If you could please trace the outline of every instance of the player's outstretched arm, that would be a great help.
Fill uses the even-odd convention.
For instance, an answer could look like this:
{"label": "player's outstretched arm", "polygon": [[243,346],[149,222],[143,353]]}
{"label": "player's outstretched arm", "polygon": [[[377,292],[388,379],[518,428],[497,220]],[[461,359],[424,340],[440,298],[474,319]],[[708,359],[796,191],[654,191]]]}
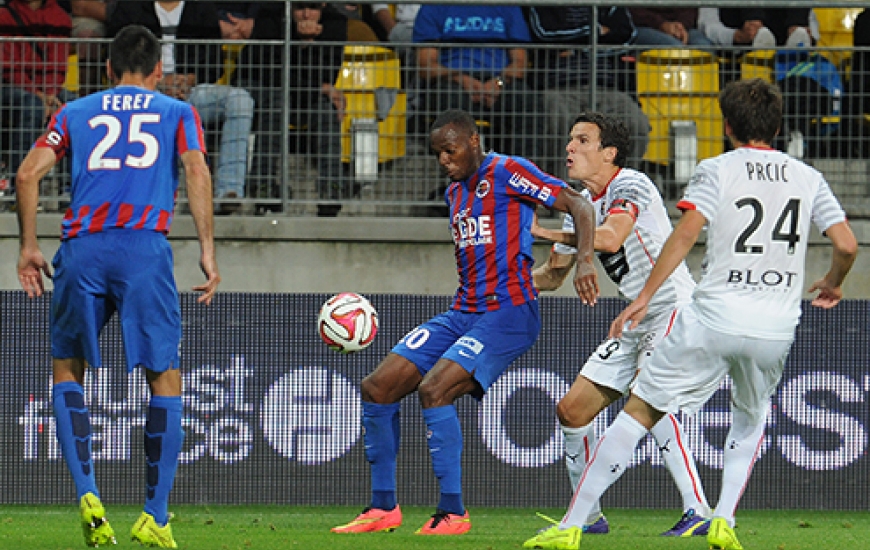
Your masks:
{"label": "player's outstretched arm", "polygon": [[201,250],[200,266],[206,278],[206,282],[201,285],[194,286],[193,290],[203,293],[197,300],[207,305],[211,303],[221,279],[219,273],[216,260],[214,240],[212,186],[210,174],[202,152],[194,149],[181,154],[186,176],[186,182],[190,209],[197,232]]}
{"label": "player's outstretched arm", "polygon": [[826,276],[817,281],[809,288],[808,293],[818,292],[817,296],[811,302],[813,306],[829,309],[837,305],[843,297],[841,286],[852,266],[857,255],[858,248],[857,241],[847,222],[843,221],[830,227],[825,233],[831,240],[833,247],[831,266]]}
{"label": "player's outstretched arm", "polygon": [[538,223],[538,211],[535,209],[535,214],[532,218],[532,237],[555,243],[559,243],[573,247],[577,245],[577,235],[572,231],[566,231],[563,229],[551,229],[544,227]]}
{"label": "player's outstretched arm", "polygon": [[575,255],[561,254],[551,250],[547,262],[543,265],[533,270],[533,281],[537,289],[541,291],[550,291],[558,289],[563,284],[575,262]]}
{"label": "player's outstretched arm", "polygon": [[19,282],[29,297],[41,296],[44,291],[43,274],[51,279],[50,266],[43,256],[38,244],[36,230],[36,220],[39,197],[39,183],[57,161],[53,149],[42,147],[36,147],[29,152],[20,166],[16,176],[16,189],[17,211],[19,225],[20,253],[17,268]]}
{"label": "player's outstretched arm", "polygon": [[575,233],[562,230],[558,230],[546,228],[537,224],[537,214],[534,220],[536,220],[531,229],[532,235],[536,238],[546,240],[551,242],[564,244],[573,247],[576,245],[576,237]]}
{"label": "player's outstretched arm", "polygon": [[625,242],[634,229],[635,223],[634,218],[626,213],[614,213],[607,216],[603,224],[597,227],[595,232],[594,245],[596,251],[608,253],[616,253],[622,248]]}
{"label": "player's outstretched arm", "polygon": [[[563,283],[575,262],[575,255],[557,253],[552,247],[547,262],[533,270],[533,283],[539,291],[550,291],[558,289]],[[576,236],[573,232],[557,231],[545,228],[539,225],[537,211],[534,213],[531,234],[536,238],[558,242],[572,246],[576,243]],[[564,241],[554,241],[550,236],[561,236],[566,238],[570,237],[570,242]]]}
{"label": "player's outstretched arm", "polygon": [[599,289],[596,270],[594,264],[595,213],[591,203],[579,193],[570,187],[566,187],[558,195],[553,205],[555,209],[568,212],[574,220],[577,241],[576,268],[574,282],[575,289],[582,302],[587,305],[594,306],[599,295]]}
{"label": "player's outstretched arm", "polygon": [[[596,228],[593,243],[595,251],[613,253],[621,248],[634,228],[634,221],[631,216],[618,214],[614,214],[607,217],[604,223]],[[567,245],[576,248],[577,235],[573,232],[551,229],[540,226],[537,222],[537,213],[531,229],[532,235],[537,238]]]}

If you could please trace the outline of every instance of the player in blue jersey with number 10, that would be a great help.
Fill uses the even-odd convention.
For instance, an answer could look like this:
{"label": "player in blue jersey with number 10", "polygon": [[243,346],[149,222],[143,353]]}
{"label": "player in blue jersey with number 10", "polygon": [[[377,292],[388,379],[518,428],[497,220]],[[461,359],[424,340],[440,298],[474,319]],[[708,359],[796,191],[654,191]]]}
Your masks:
{"label": "player in blue jersey with number 10", "polygon": [[466,533],[472,525],[462,500],[461,479],[462,432],[453,402],[467,393],[479,399],[509,365],[535,343],[540,329],[540,318],[531,269],[533,262],[531,229],[537,205],[570,213],[578,222],[577,268],[574,283],[582,302],[594,306],[599,292],[593,259],[594,213],[590,203],[562,181],[543,172],[526,159],[483,152],[475,120],[465,111],[452,110],[442,113],[433,124],[430,136],[431,147],[441,166],[452,182],[445,192],[460,284],[450,309],[410,331],[361,385],[365,449],[371,468],[372,499],[368,507],[350,523],[332,529],[338,533],[357,533],[395,530],[403,521],[396,497],[396,462],[399,438],[399,401],[416,390],[422,405],[433,469],[440,485],[440,500],[435,514],[416,533],[423,535],[456,535]]}
{"label": "player in blue jersey with number 10", "polygon": [[171,225],[178,184],[178,158],[183,162],[190,205],[201,248],[201,267],[207,281],[193,289],[202,293],[198,301],[209,305],[220,281],[214,252],[211,179],[205,160],[201,122],[193,106],[153,91],[162,76],[159,41],[145,28],[134,24],[121,30],[111,44],[108,69],[118,86],[69,103],[56,114],[19,169],[17,193],[20,232],[19,281],[30,298],[44,293],[43,276],[53,275],[37,244],[36,227],[39,181],[63,155],[71,155],[72,177],[70,204],[62,223],[61,245],[53,260],[54,276],[50,323],[53,361],[53,402],[59,446],[76,485],[85,542],[92,547],[116,542],[96,485],[91,451],[91,426],[83,391],[86,366],[101,367],[98,334],[116,310],[121,324],[128,370],[142,365],[151,393],[145,425],[146,495],[144,510],[132,529],[131,538],[150,547],[177,548],[168,521],[168,499],[174,480],[183,440],[179,352],[181,336],[180,304],[173,272],[173,254],[166,237]]}

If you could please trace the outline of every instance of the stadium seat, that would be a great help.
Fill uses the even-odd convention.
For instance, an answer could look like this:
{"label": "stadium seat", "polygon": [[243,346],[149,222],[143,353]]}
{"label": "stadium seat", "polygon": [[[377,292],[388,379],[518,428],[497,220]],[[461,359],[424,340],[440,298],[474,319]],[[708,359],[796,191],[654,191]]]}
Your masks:
{"label": "stadium seat", "polygon": [[776,50],[771,49],[769,50],[758,50],[750,51],[743,55],[741,59],[741,79],[761,78],[769,82],[773,83],[775,78],[774,71],[774,61]]}
{"label": "stadium seat", "polygon": [[351,162],[351,131],[354,119],[375,119],[378,123],[378,162],[382,163],[405,156],[406,119],[407,99],[406,94],[401,88],[401,72],[400,61],[393,50],[379,46],[367,45],[348,45],[344,47],[343,62],[335,87],[344,93],[346,100],[346,115],[342,122],[342,162]]}
{"label": "stadium seat", "polygon": [[855,19],[864,8],[860,7],[857,8],[812,8],[819,25],[819,31],[818,50],[841,70],[845,69],[846,63],[850,58],[853,45],[853,31]]}
{"label": "stadium seat", "polygon": [[348,19],[347,28],[347,38],[348,42],[380,42],[376,34],[368,24],[360,20],[354,19]]}
{"label": "stadium seat", "polygon": [[653,49],[641,53],[638,57],[636,66],[638,98],[651,126],[648,146],[644,159],[650,162],[667,165],[673,160],[671,137],[671,126],[673,122],[694,121],[697,140],[697,160],[716,156],[724,151],[724,127],[718,103],[719,83],[719,61],[715,56],[702,51],[687,49]]}
{"label": "stadium seat", "polygon": [[70,92],[78,93],[79,89],[79,73],[78,54],[74,52],[71,52],[68,57],[67,68],[63,88]]}

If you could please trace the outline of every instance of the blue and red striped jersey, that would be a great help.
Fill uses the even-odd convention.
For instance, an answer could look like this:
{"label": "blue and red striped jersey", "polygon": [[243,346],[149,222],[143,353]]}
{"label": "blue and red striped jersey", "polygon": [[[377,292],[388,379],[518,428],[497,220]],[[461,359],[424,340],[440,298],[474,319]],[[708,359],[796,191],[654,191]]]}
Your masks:
{"label": "blue and red striped jersey", "polygon": [[475,174],[465,181],[451,182],[445,193],[450,215],[450,226],[454,242],[459,285],[452,308],[460,311],[475,312],[499,309],[502,304],[520,305],[536,298],[537,292],[533,283],[531,271],[534,261],[532,251],[533,237],[530,230],[537,204],[552,206],[565,183],[541,170],[525,158],[489,153]]}
{"label": "blue and red striped jersey", "polygon": [[115,228],[138,230],[151,230],[167,234],[172,221],[178,185],[179,156],[189,150],[205,151],[202,125],[198,113],[190,104],[169,97],[157,92],[134,86],[121,86],[78,99],[67,104],[52,117],[47,130],[36,142],[35,147],[50,147],[59,158],[69,153],[71,160],[72,181],[70,192],[71,201],[62,222],[62,240]]}

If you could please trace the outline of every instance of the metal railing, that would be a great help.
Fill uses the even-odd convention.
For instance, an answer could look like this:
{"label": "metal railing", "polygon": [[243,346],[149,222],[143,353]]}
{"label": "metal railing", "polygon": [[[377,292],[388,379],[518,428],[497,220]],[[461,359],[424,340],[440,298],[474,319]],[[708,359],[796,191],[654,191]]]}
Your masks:
{"label": "metal railing", "polygon": [[[648,50],[595,45],[597,65],[589,64],[590,48],[521,44],[504,46],[526,48],[531,63],[522,83],[514,83],[493,109],[471,101],[461,92],[422,81],[410,60],[420,44],[356,42],[308,44],[339,56],[342,62],[335,84],[344,96],[343,118],[321,90],[303,86],[263,60],[278,59],[299,45],[276,41],[252,41],[221,44],[225,56],[212,67],[222,83],[244,90],[254,100],[252,128],[246,140],[244,191],[231,199],[216,196],[216,210],[221,213],[313,215],[324,207],[342,205],[344,215],[426,216],[443,214],[443,189],[446,183],[428,149],[428,129],[438,112],[450,106],[470,109],[479,121],[485,145],[500,152],[525,156],[553,174],[564,178],[564,148],[573,118],[582,110],[601,110],[624,118],[634,137],[628,165],[648,171],[669,201],[677,200],[695,162],[728,148],[717,102],[718,90],[731,79],[759,76],[775,80],[775,51]],[[825,56],[837,62],[843,84],[842,97],[828,97],[815,114],[805,109],[816,100],[803,90],[791,91],[786,133],[777,145],[802,157],[823,172],[853,218],[870,216],[867,185],[870,126],[862,102],[850,94],[852,84],[869,76],[850,64],[855,55],[870,56],[865,48],[824,47]],[[0,86],[0,190],[13,173],[24,151],[41,130],[44,119],[23,116],[23,103],[12,101],[9,85]],[[60,164],[44,181],[42,207],[46,210],[63,210],[69,183],[69,162]],[[226,104],[205,128],[215,180],[221,177],[222,131],[235,106]],[[66,90],[72,98],[85,87],[80,78],[87,69],[73,51],[68,60]],[[14,197],[7,193],[0,197],[0,210],[12,208]],[[182,189],[177,207],[184,213],[187,201]],[[193,47],[200,42],[178,40],[177,48]],[[32,38],[0,38],[4,41],[36,40]],[[599,85],[589,86],[590,71]],[[96,87],[109,86],[104,75]],[[93,40],[102,48],[109,41]]]}

